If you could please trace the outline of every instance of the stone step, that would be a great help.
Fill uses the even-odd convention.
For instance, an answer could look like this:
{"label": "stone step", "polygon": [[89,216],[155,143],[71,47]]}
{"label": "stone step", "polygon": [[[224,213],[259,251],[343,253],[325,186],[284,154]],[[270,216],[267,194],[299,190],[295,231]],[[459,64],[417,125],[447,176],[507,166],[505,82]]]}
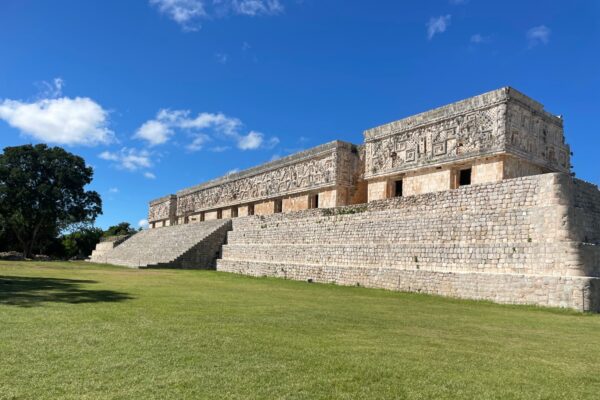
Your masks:
{"label": "stone step", "polygon": [[302,263],[313,265],[325,265],[367,267],[383,266],[393,268],[450,271],[523,273],[536,273],[554,275],[570,273],[576,275],[582,274],[577,255],[577,244],[568,245],[560,244],[506,243],[503,247],[496,244],[448,243],[440,243],[433,245],[429,243],[413,243],[409,245],[357,243],[353,244],[290,244],[274,246],[270,244],[235,244],[229,243],[223,247],[222,260],[231,261]]}
{"label": "stone step", "polygon": [[[98,257],[94,258],[94,262],[99,262],[132,267],[151,267],[156,266],[171,267],[182,266],[188,268],[194,267],[194,263],[208,263],[210,259],[214,259],[225,239],[226,232],[231,229],[231,220],[218,220],[216,221],[208,221],[200,223],[159,228],[139,232],[120,245]],[[205,268],[205,265],[198,265],[198,268]]]}
{"label": "stone step", "polygon": [[582,310],[590,309],[586,295],[590,287],[599,287],[600,279],[589,277],[556,276],[498,273],[445,272],[424,270],[379,267],[375,268],[284,263],[255,262],[232,260],[218,260],[217,271],[242,274],[260,277],[269,276],[287,279],[352,286],[372,287],[407,292],[416,292],[513,304],[544,304],[545,306],[566,307]]}

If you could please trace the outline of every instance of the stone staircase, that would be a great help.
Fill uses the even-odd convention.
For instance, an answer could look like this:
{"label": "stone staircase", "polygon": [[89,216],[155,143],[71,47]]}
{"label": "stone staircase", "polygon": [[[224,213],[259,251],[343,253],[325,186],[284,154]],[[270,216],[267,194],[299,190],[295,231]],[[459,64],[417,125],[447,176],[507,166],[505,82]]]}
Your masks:
{"label": "stone staircase", "polygon": [[93,262],[141,268],[175,268],[198,269],[214,269],[216,259],[226,238],[227,233],[231,228],[231,220],[217,220],[197,223],[150,229],[139,232],[112,249],[103,249],[89,259]]}

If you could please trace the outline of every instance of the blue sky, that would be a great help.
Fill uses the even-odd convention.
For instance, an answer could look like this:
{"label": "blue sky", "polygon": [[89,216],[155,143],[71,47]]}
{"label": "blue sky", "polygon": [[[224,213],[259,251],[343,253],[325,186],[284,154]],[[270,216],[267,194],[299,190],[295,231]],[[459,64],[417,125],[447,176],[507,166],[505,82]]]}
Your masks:
{"label": "blue sky", "polygon": [[124,220],[136,225],[147,216],[147,201],[238,169],[242,169],[335,139],[360,143],[365,129],[503,86],[512,86],[543,103],[550,112],[564,115],[567,140],[574,152],[573,163],[578,177],[600,184],[598,118],[600,111],[600,1],[521,1],[445,0],[433,1],[271,0],[115,0],[87,1],[1,0],[0,11],[0,147],[43,142],[60,145],[81,156],[96,170],[92,187],[104,197],[104,213],[96,223],[103,228]]}

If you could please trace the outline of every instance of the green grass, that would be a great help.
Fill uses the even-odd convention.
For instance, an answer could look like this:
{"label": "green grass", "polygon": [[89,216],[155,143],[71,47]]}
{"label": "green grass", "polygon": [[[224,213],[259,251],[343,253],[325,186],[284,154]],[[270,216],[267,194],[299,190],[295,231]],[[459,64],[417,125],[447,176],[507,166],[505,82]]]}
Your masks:
{"label": "green grass", "polygon": [[598,399],[600,391],[600,316],[559,310],[509,306],[359,288],[329,286],[273,279],[258,279],[206,271],[136,270],[77,263],[0,262],[0,399],[223,399],[382,399]]}

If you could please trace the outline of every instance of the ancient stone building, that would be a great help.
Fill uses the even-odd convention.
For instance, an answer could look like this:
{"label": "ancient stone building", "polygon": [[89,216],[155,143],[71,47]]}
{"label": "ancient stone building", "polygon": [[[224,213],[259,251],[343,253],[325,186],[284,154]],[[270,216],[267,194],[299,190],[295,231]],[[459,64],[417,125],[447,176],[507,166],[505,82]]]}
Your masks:
{"label": "ancient stone building", "polygon": [[324,208],[356,204],[398,196],[407,196],[453,189],[463,185],[496,182],[506,179],[550,172],[570,172],[570,148],[565,144],[562,119],[545,111],[542,105],[511,88],[504,88],[364,131],[365,144],[360,146],[338,141],[325,144],[269,163],[208,182],[153,201],[150,205],[149,221],[152,228],[207,220],[255,215],[264,215],[315,208]]}
{"label": "ancient stone building", "polygon": [[100,249],[92,256],[93,261],[140,267],[213,268],[224,272],[409,291],[514,304],[530,304],[600,311],[600,189],[570,176],[570,149],[565,142],[562,118],[546,112],[541,104],[510,88],[504,88],[367,130],[363,146],[336,141],[178,192],[151,202],[149,220],[153,229],[135,235],[121,244]]}

